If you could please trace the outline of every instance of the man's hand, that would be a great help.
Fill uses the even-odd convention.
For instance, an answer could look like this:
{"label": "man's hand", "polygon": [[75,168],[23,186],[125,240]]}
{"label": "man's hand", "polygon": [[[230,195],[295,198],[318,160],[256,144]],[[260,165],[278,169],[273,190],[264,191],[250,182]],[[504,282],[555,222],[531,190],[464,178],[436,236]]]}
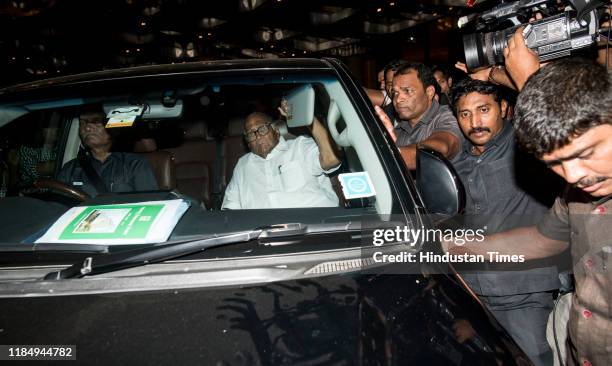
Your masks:
{"label": "man's hand", "polygon": [[456,319],[453,325],[454,334],[457,340],[461,344],[475,337],[477,334],[470,322],[466,319]]}
{"label": "man's hand", "polygon": [[540,63],[537,53],[527,47],[522,34],[524,27],[519,27],[508,41],[508,45],[503,51],[505,59],[505,63],[506,69],[512,79],[520,92],[522,89],[528,78],[540,68]]}
{"label": "man's hand", "polygon": [[467,66],[466,64],[461,62],[457,62],[454,67],[462,71],[467,74],[471,78],[475,80],[488,81],[489,74],[492,67],[488,67],[482,68],[471,72],[468,72]]}
{"label": "man's hand", "polygon": [[381,121],[383,125],[391,137],[393,141],[394,142],[398,141],[395,133],[393,124],[391,120],[381,107],[377,106],[374,106],[377,115]]}

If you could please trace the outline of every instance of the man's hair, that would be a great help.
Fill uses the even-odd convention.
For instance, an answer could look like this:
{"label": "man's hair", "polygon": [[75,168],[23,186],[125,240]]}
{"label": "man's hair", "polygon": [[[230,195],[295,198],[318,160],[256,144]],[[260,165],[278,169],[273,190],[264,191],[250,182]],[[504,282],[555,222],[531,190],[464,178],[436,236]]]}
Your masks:
{"label": "man's hair", "polygon": [[579,136],[591,128],[600,125],[612,123],[612,74],[603,67],[593,61],[581,58],[567,58],[552,63],[543,67],[531,76],[518,96],[515,112],[515,127],[518,140],[525,149],[540,157],[568,144],[570,140]]}
{"label": "man's hair", "polygon": [[403,60],[399,59],[394,59],[385,65],[383,72],[385,83],[389,80],[386,80],[387,76],[387,72],[390,70],[394,71],[394,74],[397,70],[397,69],[407,62]]}
{"label": "man's hair", "polygon": [[421,82],[424,89],[430,86],[436,87],[437,86],[439,87],[434,77],[431,69],[427,66],[421,63],[404,63],[396,70],[394,75],[402,75],[407,74],[412,71],[416,71],[417,77]]}
{"label": "man's hair", "polygon": [[491,95],[496,102],[500,102],[500,89],[495,85],[491,83],[479,80],[471,79],[472,78],[467,78],[460,81],[455,85],[451,89],[451,101],[453,109],[456,111],[458,103],[460,98],[466,95],[474,92],[485,95]]}
{"label": "man's hair", "polygon": [[435,74],[435,72],[441,72],[444,78],[447,79],[451,76],[447,68],[439,65],[435,65],[431,67],[432,71],[432,74]]}
{"label": "man's hair", "polygon": [[89,104],[81,105],[78,110],[79,116],[81,115],[90,114],[98,114],[103,116],[106,117],[106,114],[101,104],[96,103],[94,104]]}

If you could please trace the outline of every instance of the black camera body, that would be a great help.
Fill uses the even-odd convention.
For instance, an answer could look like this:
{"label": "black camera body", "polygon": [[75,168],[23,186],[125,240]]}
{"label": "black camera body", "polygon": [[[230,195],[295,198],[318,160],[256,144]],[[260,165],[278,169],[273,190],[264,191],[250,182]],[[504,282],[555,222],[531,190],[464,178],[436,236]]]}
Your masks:
{"label": "black camera body", "polygon": [[[572,10],[549,16],[534,22],[526,24],[523,33],[527,46],[538,54],[540,61],[545,61],[566,56],[577,50],[587,48],[596,43],[599,36],[598,9],[604,5],[597,1],[583,2],[571,1]],[[496,31],[468,34],[463,37],[464,49],[467,68],[471,70],[504,62],[503,50],[506,46],[509,39],[521,25],[517,16],[520,11],[523,15],[535,11],[542,5],[547,12],[551,10],[545,7],[546,1],[519,1],[500,5],[472,19],[476,18],[478,22],[476,27],[481,29],[494,28],[503,22],[510,20],[514,24],[508,28]],[[465,19],[460,20],[460,27],[470,21]]]}

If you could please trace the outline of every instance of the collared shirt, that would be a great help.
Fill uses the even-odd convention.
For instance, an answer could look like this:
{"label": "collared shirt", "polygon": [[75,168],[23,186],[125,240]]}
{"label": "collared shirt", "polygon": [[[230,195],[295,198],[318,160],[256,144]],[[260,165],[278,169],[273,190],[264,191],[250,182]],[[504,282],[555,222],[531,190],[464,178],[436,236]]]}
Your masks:
{"label": "collared shirt", "polygon": [[533,216],[529,220],[528,224],[535,224],[553,203],[556,195],[561,191],[560,180],[532,155],[521,151],[517,147],[515,140],[515,132],[510,122],[504,121],[503,129],[487,143],[482,154],[476,154],[474,146],[469,139],[465,139],[461,150],[452,161],[466,189],[466,214],[479,216],[488,219],[488,232],[497,232],[510,229],[510,224],[505,220],[511,216],[530,214],[536,216],[535,221]]}
{"label": "collared shirt", "polygon": [[279,142],[265,158],[251,152],[240,158],[236,166],[231,180],[226,190],[222,206],[223,209],[251,209],[274,208],[314,207],[329,207],[338,206],[338,198],[333,189],[330,180],[325,174],[334,171],[339,167],[326,171],[321,168],[319,160],[319,151],[315,141],[311,138],[300,136],[292,140],[286,140],[281,136]]}
{"label": "collared shirt", "polygon": [[[158,188],[157,182],[153,172],[147,160],[135,154],[120,152],[112,152],[103,163],[92,157],[88,157],[92,167],[97,172],[106,188],[109,193],[130,192],[157,190]],[[57,179],[84,191],[93,197],[99,194],[76,158],[66,163],[58,175]]]}
{"label": "collared shirt", "polygon": [[[547,168],[534,157],[518,150],[516,145],[514,129],[509,122],[505,121],[502,130],[487,143],[482,154],[476,154],[474,146],[469,139],[465,139],[462,149],[453,160],[453,164],[463,183],[466,191],[466,200],[465,219],[468,226],[476,228],[486,228],[486,233],[490,234],[516,227],[535,225],[547,211],[556,196],[555,188],[559,181]],[[555,290],[559,288],[560,284],[556,267],[548,265],[544,267],[518,271],[497,271],[488,273],[466,274],[465,278],[477,294],[487,296],[505,296]]]}
{"label": "collared shirt", "polygon": [[463,140],[463,135],[460,130],[457,120],[448,106],[442,106],[434,99],[431,106],[425,113],[419,122],[413,128],[409,121],[402,121],[395,127],[395,131],[397,139],[396,144],[400,147],[406,146],[418,143],[430,137],[434,132],[448,132],[454,135],[461,140]]}
{"label": "collared shirt", "polygon": [[570,243],[575,281],[575,288],[567,331],[574,349],[570,348],[575,361],[567,364],[612,365],[612,199],[612,195],[601,199],[595,199],[578,188],[568,187],[563,196],[558,198],[549,212],[538,225],[539,232],[549,238]]}

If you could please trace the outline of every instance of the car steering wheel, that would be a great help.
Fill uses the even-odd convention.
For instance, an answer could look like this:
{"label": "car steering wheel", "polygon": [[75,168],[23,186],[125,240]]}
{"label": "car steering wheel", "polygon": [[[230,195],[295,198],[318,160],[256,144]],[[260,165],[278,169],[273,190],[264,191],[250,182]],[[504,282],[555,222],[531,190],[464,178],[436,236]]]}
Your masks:
{"label": "car steering wheel", "polygon": [[32,188],[39,190],[48,190],[62,194],[76,201],[81,202],[91,198],[89,194],[86,193],[81,190],[74,187],[58,180],[41,178],[36,180],[32,183]]}

